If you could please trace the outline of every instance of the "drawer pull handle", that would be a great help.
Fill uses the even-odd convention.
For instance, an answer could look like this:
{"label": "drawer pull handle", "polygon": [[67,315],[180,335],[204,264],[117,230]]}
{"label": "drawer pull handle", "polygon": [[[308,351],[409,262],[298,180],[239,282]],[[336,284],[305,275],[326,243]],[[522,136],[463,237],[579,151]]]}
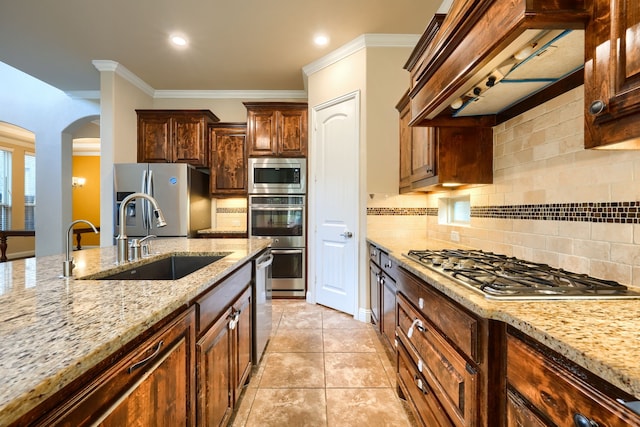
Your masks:
{"label": "drawer pull handle", "polygon": [[573,418],[574,419],[574,423],[576,427],[598,427],[599,425],[598,423],[590,419],[584,415],[579,413],[576,413]]}
{"label": "drawer pull handle", "polygon": [[128,373],[130,374],[135,370],[142,367],[148,363],[156,357],[159,353],[163,345],[163,341],[161,340],[156,346],[155,350],[154,351],[151,355],[144,359],[134,364],[128,368]]}
{"label": "drawer pull handle", "polygon": [[428,390],[423,383],[422,379],[416,374],[414,377],[415,383],[418,389],[425,395],[429,394],[428,393]]}
{"label": "drawer pull handle", "polygon": [[384,265],[385,268],[390,268],[392,267],[392,263],[391,260],[388,260]]}
{"label": "drawer pull handle", "polygon": [[410,327],[407,332],[407,337],[410,339],[412,337],[414,329],[416,329],[416,328],[421,332],[425,332],[425,328],[424,328],[420,319],[416,318]]}

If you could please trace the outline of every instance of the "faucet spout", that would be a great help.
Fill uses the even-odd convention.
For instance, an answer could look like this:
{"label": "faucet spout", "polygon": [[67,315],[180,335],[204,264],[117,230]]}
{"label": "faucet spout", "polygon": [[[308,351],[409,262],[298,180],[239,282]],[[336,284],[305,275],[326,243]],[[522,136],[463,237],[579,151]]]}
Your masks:
{"label": "faucet spout", "polygon": [[116,238],[117,248],[117,264],[129,262],[128,243],[128,239],[126,233],[125,213],[127,204],[137,198],[142,198],[148,200],[153,206],[153,214],[156,219],[156,226],[159,228],[167,225],[163,214],[156,200],[151,196],[145,193],[132,193],[123,199],[120,205],[119,214],[119,233]]}
{"label": "faucet spout", "polygon": [[81,223],[85,223],[91,227],[97,235],[98,232],[96,228],[90,221],[81,219],[71,222],[67,230],[66,249],[66,258],[63,264],[63,277],[70,277],[75,266],[73,261],[73,257],[70,256],[70,248],[71,232],[75,224]]}

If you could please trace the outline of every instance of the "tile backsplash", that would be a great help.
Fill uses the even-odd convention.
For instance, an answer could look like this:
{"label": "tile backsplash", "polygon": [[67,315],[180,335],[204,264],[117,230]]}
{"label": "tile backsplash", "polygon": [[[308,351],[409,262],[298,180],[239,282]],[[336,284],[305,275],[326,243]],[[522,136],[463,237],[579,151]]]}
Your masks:
{"label": "tile backsplash", "polygon": [[223,199],[212,199],[212,228],[227,231],[247,230],[247,198],[225,198]]}
{"label": "tile backsplash", "polygon": [[[379,225],[388,222],[398,229],[406,228],[415,231],[420,222],[419,216],[394,214],[400,211],[383,209],[405,206],[393,204],[402,199],[425,208],[423,233],[429,238],[450,241],[451,231],[459,232],[461,245],[502,253],[640,287],[640,151],[598,150],[585,150],[583,146],[583,87],[579,87],[499,125],[494,128],[494,184],[443,193],[389,197],[382,200],[369,199],[367,216],[369,234],[376,235]],[[470,226],[453,226],[438,223],[438,198],[470,194],[471,206]]]}

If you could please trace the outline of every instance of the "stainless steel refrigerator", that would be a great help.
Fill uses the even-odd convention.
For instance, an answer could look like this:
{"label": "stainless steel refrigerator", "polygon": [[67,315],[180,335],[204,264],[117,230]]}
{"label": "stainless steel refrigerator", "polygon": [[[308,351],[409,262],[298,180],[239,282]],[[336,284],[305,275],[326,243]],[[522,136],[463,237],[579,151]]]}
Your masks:
{"label": "stainless steel refrigerator", "polygon": [[152,217],[152,210],[149,202],[142,198],[134,199],[127,205],[125,214],[126,234],[131,237],[140,237],[153,234],[159,237],[178,236],[194,237],[199,229],[211,228],[211,202],[209,190],[209,175],[187,164],[145,163],[114,164],[114,225],[114,237],[119,234],[119,210],[122,199],[135,192],[144,192],[155,198],[164,215],[167,225],[161,228],[156,228]]}

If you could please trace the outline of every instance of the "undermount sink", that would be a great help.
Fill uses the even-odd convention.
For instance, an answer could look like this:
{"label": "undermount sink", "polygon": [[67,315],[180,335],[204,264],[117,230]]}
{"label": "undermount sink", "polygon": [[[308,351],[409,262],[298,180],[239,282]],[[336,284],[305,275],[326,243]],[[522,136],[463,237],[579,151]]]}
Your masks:
{"label": "undermount sink", "polygon": [[100,277],[96,277],[95,280],[177,280],[227,256],[225,255],[174,255],[147,263],[130,267],[128,269],[119,271],[115,273]]}

